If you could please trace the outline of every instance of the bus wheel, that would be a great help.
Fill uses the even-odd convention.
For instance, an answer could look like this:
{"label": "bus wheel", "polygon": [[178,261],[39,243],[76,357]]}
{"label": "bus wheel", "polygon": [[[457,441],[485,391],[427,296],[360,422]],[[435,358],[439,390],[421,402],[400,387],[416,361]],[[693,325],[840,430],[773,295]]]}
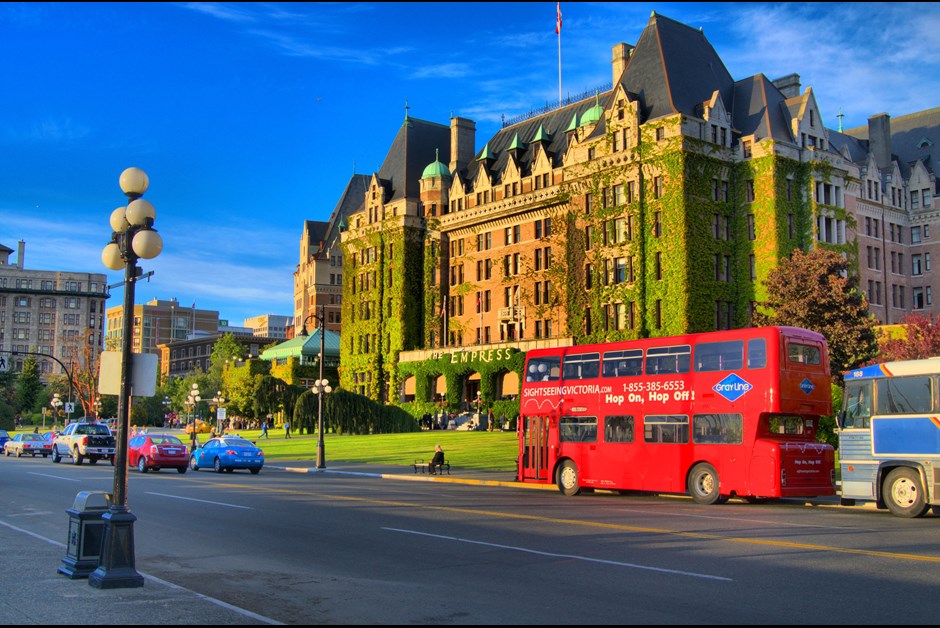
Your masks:
{"label": "bus wheel", "polygon": [[700,463],[694,467],[690,473],[688,481],[688,490],[692,498],[696,503],[709,505],[720,502],[719,482],[719,478],[717,473],[713,466],[707,463]]}
{"label": "bus wheel", "polygon": [[896,516],[910,518],[922,517],[929,509],[919,475],[915,470],[907,467],[899,467],[890,472],[885,480],[883,495],[885,503],[890,512]]}
{"label": "bus wheel", "polygon": [[562,465],[558,472],[558,479],[557,484],[561,493],[567,496],[572,496],[577,495],[580,491],[578,484],[578,474],[576,465],[570,461],[565,461]]}

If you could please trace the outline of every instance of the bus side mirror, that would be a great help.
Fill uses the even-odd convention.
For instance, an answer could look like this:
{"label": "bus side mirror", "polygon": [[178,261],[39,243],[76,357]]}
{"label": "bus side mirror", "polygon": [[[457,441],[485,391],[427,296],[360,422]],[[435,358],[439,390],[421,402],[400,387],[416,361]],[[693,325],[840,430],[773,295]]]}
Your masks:
{"label": "bus side mirror", "polygon": [[839,430],[844,429],[845,419],[846,414],[844,410],[839,412],[836,416],[836,420]]}

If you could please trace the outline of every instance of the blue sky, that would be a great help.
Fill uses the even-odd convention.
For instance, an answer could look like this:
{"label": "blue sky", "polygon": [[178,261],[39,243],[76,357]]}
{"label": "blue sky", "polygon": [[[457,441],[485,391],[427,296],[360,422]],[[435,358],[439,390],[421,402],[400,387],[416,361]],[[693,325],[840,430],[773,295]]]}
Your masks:
{"label": "blue sky", "polygon": [[[499,127],[500,121],[558,101],[558,40],[555,33],[555,2],[509,3],[0,3],[0,58],[4,58],[0,104],[0,242],[15,250],[19,240],[26,240],[26,268],[105,272],[111,284],[122,278],[102,265],[99,254],[109,239],[108,215],[126,202],[118,186],[119,173],[132,165],[146,170],[152,183],[146,197],[154,204],[165,249],[159,258],[141,264],[156,275],[137,286],[137,302],[174,297],[187,306],[216,310],[234,325],[258,314],[292,315],[292,282],[304,220],[327,220],[350,176],[377,171],[409,107],[410,116],[447,125],[452,114],[476,120],[478,149]],[[836,3],[562,3],[562,93],[578,94],[610,81],[611,47],[619,42],[636,43],[652,11],[702,30],[737,80],[762,72],[772,79],[800,73],[804,89],[812,86],[828,128],[837,128],[840,108],[845,128],[864,125],[870,115],[886,112],[893,117],[940,106],[936,87],[940,73],[940,4]],[[122,289],[115,289],[107,306],[121,304]]]}

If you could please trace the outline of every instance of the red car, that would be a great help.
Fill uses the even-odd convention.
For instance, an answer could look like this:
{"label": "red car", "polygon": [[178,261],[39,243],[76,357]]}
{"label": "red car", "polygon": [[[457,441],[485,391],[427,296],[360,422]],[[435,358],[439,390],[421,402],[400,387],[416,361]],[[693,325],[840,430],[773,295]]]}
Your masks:
{"label": "red car", "polygon": [[156,434],[139,434],[129,440],[128,459],[129,466],[135,466],[142,474],[150,470],[158,471],[162,468],[174,468],[181,474],[187,471],[189,459],[189,453],[185,444],[174,435],[154,433]]}

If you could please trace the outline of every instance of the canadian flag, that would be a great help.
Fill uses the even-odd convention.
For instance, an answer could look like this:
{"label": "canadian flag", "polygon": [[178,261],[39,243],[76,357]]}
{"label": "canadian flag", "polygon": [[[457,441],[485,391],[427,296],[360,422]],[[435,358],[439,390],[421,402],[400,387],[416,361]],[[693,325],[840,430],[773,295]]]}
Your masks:
{"label": "canadian flag", "polygon": [[556,34],[560,34],[562,26],[562,14],[560,8],[560,2],[557,2],[556,5],[557,12],[556,19]]}

